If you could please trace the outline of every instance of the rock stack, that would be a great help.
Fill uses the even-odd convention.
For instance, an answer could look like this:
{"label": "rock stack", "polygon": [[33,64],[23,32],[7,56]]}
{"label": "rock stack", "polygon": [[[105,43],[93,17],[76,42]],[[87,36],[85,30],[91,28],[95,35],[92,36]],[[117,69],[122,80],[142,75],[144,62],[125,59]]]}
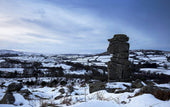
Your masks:
{"label": "rock stack", "polygon": [[108,74],[109,80],[123,81],[128,79],[130,75],[129,64],[128,58],[129,56],[129,45],[128,41],[130,39],[124,34],[115,34],[113,38],[108,40],[110,42],[109,46],[107,50],[107,51],[114,56],[111,57],[111,61],[108,62]]}

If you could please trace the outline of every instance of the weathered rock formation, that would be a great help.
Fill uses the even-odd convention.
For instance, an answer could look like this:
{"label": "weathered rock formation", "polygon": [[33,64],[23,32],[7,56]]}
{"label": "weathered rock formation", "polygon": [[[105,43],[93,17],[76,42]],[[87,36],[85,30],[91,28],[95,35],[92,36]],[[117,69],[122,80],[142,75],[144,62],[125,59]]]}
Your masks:
{"label": "weathered rock formation", "polygon": [[108,74],[109,80],[123,81],[129,78],[130,75],[129,70],[129,63],[128,59],[129,55],[129,44],[128,42],[129,38],[124,34],[115,34],[113,38],[108,40],[110,42],[109,46],[107,50],[107,51],[114,56],[111,57],[111,61],[108,62]]}

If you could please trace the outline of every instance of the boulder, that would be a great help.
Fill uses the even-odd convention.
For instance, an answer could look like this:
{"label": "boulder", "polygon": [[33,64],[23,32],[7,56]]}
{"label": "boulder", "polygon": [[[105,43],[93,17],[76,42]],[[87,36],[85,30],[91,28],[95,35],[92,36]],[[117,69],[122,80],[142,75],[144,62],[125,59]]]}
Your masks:
{"label": "boulder", "polygon": [[4,96],[0,102],[0,104],[14,104],[15,100],[15,99],[12,93],[11,92],[7,92]]}
{"label": "boulder", "polygon": [[7,91],[10,92],[16,91],[20,91],[20,89],[24,86],[20,83],[10,83],[12,84],[8,85]]}
{"label": "boulder", "polygon": [[146,93],[152,94],[153,95],[157,98],[164,101],[166,100],[170,100],[170,89],[168,88],[159,87],[155,86],[143,86],[145,87],[141,88],[140,92],[135,94],[135,96],[140,95]]}
{"label": "boulder", "polygon": [[93,83],[90,83],[89,85],[89,89],[90,93],[101,90],[104,90],[105,88],[105,83],[103,82],[97,82]]}
{"label": "boulder", "polygon": [[55,96],[55,100],[57,100],[61,98],[64,98],[62,97],[64,96],[60,95],[56,97]]}
{"label": "boulder", "polygon": [[19,93],[21,93],[23,95],[28,95],[33,94],[27,89],[23,89],[25,90],[20,90]]}

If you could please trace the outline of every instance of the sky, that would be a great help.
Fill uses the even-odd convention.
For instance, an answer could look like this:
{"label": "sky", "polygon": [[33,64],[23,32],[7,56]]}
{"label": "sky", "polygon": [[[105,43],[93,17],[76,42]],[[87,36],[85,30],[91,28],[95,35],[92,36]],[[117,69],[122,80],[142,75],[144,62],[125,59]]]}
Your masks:
{"label": "sky", "polygon": [[114,34],[126,34],[130,39],[130,49],[150,49],[165,50],[170,51],[170,0],[0,0],[0,49],[16,50],[20,51],[40,53],[60,54],[73,53],[99,53],[107,51],[107,48],[109,44],[108,39],[112,38]]}

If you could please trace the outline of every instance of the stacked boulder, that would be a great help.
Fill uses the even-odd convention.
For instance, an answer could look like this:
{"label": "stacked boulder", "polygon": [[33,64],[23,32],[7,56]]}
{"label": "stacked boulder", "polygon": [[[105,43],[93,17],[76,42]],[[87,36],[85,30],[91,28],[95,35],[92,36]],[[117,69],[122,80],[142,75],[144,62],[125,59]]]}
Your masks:
{"label": "stacked boulder", "polygon": [[115,34],[113,38],[108,40],[110,42],[109,46],[107,50],[111,55],[112,53],[111,61],[108,62],[108,74],[109,80],[123,81],[127,80],[130,76],[129,63],[128,59],[129,55],[129,42],[128,44],[129,37],[128,37],[124,34]]}

